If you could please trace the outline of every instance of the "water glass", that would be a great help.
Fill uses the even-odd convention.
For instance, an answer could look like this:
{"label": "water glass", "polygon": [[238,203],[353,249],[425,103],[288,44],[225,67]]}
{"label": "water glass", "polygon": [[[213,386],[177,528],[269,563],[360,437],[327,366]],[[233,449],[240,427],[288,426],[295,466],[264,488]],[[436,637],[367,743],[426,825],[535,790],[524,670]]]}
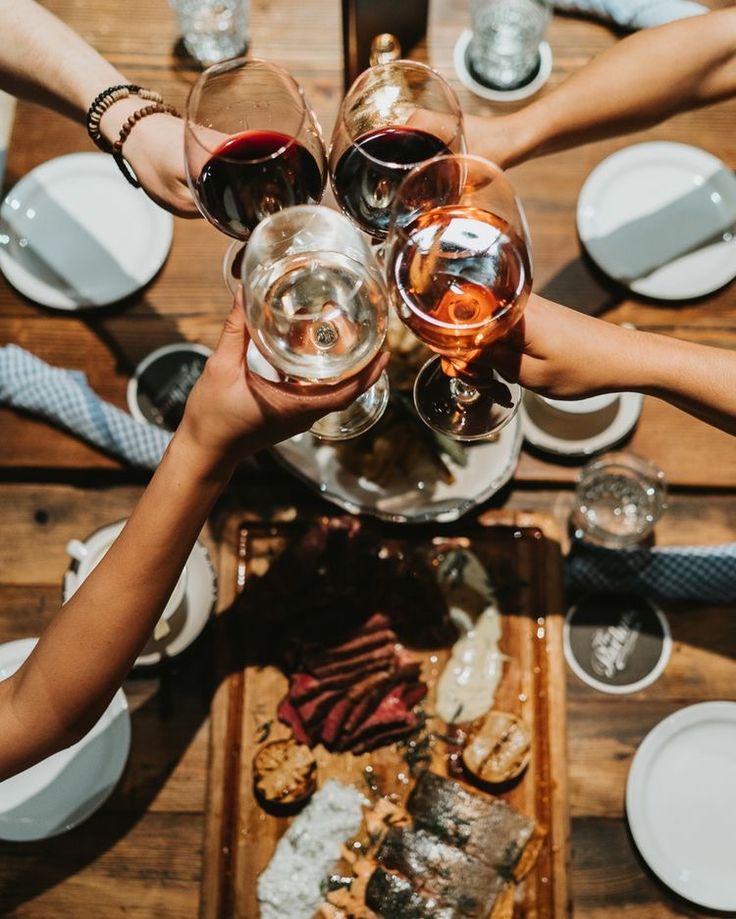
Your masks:
{"label": "water glass", "polygon": [[539,49],[552,9],[551,0],[472,0],[472,37],[468,50],[468,62],[472,75],[482,83],[490,87],[501,90],[511,90],[527,84],[535,75],[540,63]]}
{"label": "water glass", "polygon": [[630,452],[613,452],[604,455],[589,463],[583,468],[578,479],[574,515],[575,535],[595,544],[611,548],[622,548],[636,545],[647,538],[666,506],[666,484],[664,474],[656,465]]}
{"label": "water glass", "polygon": [[249,0],[169,0],[172,9],[176,15],[186,49],[190,55],[205,66],[241,55],[248,45],[248,22]]}

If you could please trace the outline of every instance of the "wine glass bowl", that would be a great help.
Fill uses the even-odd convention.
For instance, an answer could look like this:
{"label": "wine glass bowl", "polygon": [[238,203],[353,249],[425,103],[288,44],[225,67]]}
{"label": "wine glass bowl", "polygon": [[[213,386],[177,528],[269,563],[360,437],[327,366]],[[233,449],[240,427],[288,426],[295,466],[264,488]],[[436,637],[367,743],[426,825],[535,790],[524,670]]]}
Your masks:
{"label": "wine glass bowl", "polygon": [[418,374],[414,392],[417,411],[431,428],[460,440],[482,440],[494,435],[514,417],[520,400],[521,388],[502,379],[493,369],[493,345],[511,331],[521,316],[531,288],[532,272],[528,231],[523,209],[507,179],[496,165],[474,156],[448,156],[436,158],[414,169],[400,186],[393,205],[392,220],[386,247],[386,268],[392,295],[400,318],[438,357],[431,359]]}
{"label": "wine glass bowl", "polygon": [[336,200],[345,214],[371,236],[380,240],[386,237],[393,198],[402,179],[418,164],[436,155],[464,151],[463,120],[460,105],[453,91],[441,75],[426,65],[413,61],[399,60],[371,67],[357,78],[342,102],[333,134],[329,158],[331,181]]}
{"label": "wine glass bowl", "polygon": [[[384,279],[367,240],[343,215],[320,206],[296,206],[273,215],[257,226],[247,247],[242,270],[246,321],[253,344],[268,363],[288,382],[299,387],[327,386],[357,375],[377,355],[386,336],[388,297]],[[382,415],[389,394],[385,375],[348,410],[326,416],[311,430],[322,439],[338,440],[356,436],[369,428]]]}
{"label": "wine glass bowl", "polygon": [[[205,69],[191,89],[186,109],[185,156],[188,183],[194,199],[203,215],[216,229],[244,243],[259,222],[271,214],[289,206],[320,202],[326,179],[326,157],[320,128],[298,85],[283,68],[266,61],[237,58]],[[230,265],[243,246],[235,246],[225,264]],[[228,270],[228,284],[233,287],[233,272]]]}

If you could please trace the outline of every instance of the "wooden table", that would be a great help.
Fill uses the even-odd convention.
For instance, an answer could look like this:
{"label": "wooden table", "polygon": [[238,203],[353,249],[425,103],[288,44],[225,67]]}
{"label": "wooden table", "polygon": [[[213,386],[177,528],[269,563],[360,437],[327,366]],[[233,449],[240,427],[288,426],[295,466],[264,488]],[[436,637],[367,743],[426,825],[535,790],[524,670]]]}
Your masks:
{"label": "wooden table", "polygon": [[[39,844],[0,845],[0,915],[31,917],[195,916],[199,907],[212,678],[209,637],[161,673],[131,678],[125,685],[133,710],[133,752],[122,783],[101,811],[71,834]],[[635,919],[706,915],[669,894],[642,865],[631,844],[623,817],[623,791],[630,757],[646,732],[665,714],[693,700],[734,697],[736,635],[726,610],[704,610],[696,617],[669,609],[676,644],[671,663],[662,679],[636,697],[603,697],[568,676],[572,907],[575,919]],[[40,422],[0,409],[0,642],[37,634],[57,609],[67,541],[130,513],[146,478]],[[53,364],[83,367],[98,393],[124,408],[124,388],[133,365],[154,347],[182,338],[214,344],[228,303],[219,272],[226,241],[204,222],[177,221],[171,258],[148,289],[115,308],[81,317],[53,314],[25,300],[3,282],[0,286],[0,344],[15,341]],[[648,138],[695,143],[736,165],[736,101],[670,120],[666,125],[625,140],[595,144],[515,169],[512,178],[523,196],[534,240],[538,290],[563,302],[667,334],[728,347],[736,345],[736,297],[734,285],[700,301],[672,306],[634,301],[594,273],[581,256],[574,223],[576,196],[590,169],[616,148]],[[671,507],[656,530],[658,543],[714,543],[732,539],[736,526],[736,452],[731,439],[655,400],[649,400],[630,446],[663,466],[672,485]],[[165,0],[88,0],[49,0],[46,5],[66,20],[135,81],[158,88],[179,107],[196,75],[173,54],[177,33]],[[299,79],[328,134],[340,99],[341,62],[338,0],[253,0],[251,54],[280,61]],[[20,103],[11,140],[5,187],[51,156],[90,148],[83,131],[54,115]],[[524,453],[513,485],[490,503],[503,509],[547,511],[564,525],[577,466],[553,464]],[[215,558],[220,554],[219,537],[233,516],[270,494],[284,500],[305,498],[302,487],[268,466],[244,469],[212,516],[205,538]],[[469,111],[490,113],[501,110],[473,98],[456,81],[451,62],[453,43],[468,17],[466,2],[433,0],[429,37],[415,52],[446,73]],[[555,56],[550,88],[617,39],[602,25],[556,16],[548,33]]]}

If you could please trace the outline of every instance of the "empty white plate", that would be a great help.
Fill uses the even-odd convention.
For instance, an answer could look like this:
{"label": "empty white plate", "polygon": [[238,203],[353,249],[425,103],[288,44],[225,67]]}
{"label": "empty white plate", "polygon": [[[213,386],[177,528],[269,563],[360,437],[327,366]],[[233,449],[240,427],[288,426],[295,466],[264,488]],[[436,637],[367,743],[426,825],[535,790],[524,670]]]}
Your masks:
{"label": "empty white plate", "polygon": [[[130,719],[126,697],[120,688],[98,722],[80,742],[49,757],[15,776],[0,783],[0,840],[27,841],[50,837],[69,830],[86,819],[104,803],[116,786],[123,772],[129,754],[131,734]],[[0,645],[0,680],[10,677],[21,665],[36,644],[37,639],[22,639]]]}
{"label": "empty white plate", "polygon": [[123,177],[111,156],[100,153],[77,153],[56,158],[42,164],[23,177],[7,194],[0,208],[0,269],[11,284],[25,296],[47,307],[64,310],[105,306],[131,295],[150,281],[165,262],[172,242],[173,222],[171,215],[152,202],[142,190],[133,188]]}
{"label": "empty white plate", "polygon": [[733,279],[736,274],[736,176],[721,160],[704,150],[680,143],[654,142],[631,146],[611,155],[596,167],[583,185],[577,205],[577,226],[581,241],[595,263],[608,275],[640,295],[667,300],[691,299],[713,292]]}
{"label": "empty white plate", "polygon": [[728,911],[736,910],[736,848],[734,841],[736,818],[736,702],[717,701],[697,704],[681,709],[663,720],[647,735],[634,756],[627,783],[626,808],[632,835],[641,855],[657,876],[676,893],[703,907]]}

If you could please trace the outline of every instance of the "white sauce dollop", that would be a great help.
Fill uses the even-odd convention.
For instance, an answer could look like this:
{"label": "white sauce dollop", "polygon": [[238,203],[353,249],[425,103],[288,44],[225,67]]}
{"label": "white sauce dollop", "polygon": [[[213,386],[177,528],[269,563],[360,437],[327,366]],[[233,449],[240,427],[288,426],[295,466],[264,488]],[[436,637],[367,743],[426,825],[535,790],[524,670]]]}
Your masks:
{"label": "white sauce dollop", "polygon": [[447,553],[440,564],[438,574],[439,584],[447,599],[451,617],[461,635],[452,648],[451,656],[437,684],[436,712],[447,723],[471,721],[487,713],[492,707],[496,690],[502,674],[504,656],[497,647],[502,635],[501,618],[494,589],[482,564],[472,552],[460,549]]}
{"label": "white sauce dollop", "polygon": [[362,807],[369,802],[355,789],[330,778],[314,795],[310,803],[295,819],[277,845],[273,858],[258,880],[258,898],[261,909],[261,919],[312,919],[323,898],[319,887],[339,858],[343,844],[358,833],[362,822]]}

